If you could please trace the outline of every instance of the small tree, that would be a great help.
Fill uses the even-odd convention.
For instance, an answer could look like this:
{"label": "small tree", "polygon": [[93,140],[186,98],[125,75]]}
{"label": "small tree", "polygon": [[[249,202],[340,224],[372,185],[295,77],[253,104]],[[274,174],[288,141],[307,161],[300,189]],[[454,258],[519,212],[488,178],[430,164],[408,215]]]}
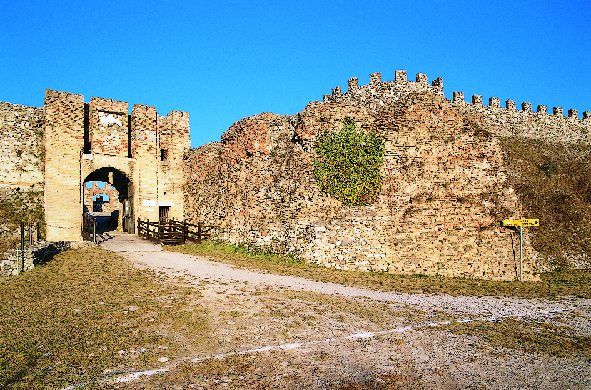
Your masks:
{"label": "small tree", "polygon": [[380,169],[383,163],[384,145],[384,140],[371,131],[357,130],[354,120],[348,117],[344,121],[343,129],[337,132],[325,131],[319,135],[315,148],[318,155],[314,164],[314,179],[322,191],[340,200],[346,205],[365,205],[374,203],[380,191],[383,180]]}

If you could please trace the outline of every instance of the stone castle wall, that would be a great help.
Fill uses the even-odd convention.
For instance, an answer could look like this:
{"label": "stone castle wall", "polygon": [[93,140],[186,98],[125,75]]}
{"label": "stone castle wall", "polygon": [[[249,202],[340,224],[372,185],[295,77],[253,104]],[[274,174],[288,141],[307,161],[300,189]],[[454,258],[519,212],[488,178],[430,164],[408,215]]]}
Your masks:
{"label": "stone castle wall", "polygon": [[[370,84],[359,86],[357,77],[349,80],[346,93],[337,87],[320,102],[310,102],[303,111],[289,117],[265,113],[240,120],[223,134],[219,143],[211,143],[189,152],[189,113],[175,111],[160,117],[154,107],[136,104],[128,115],[128,103],[94,97],[86,104],[82,95],[47,90],[44,109],[0,102],[0,119],[2,148],[0,186],[38,188],[44,184],[48,240],[79,240],[80,222],[84,201],[84,180],[109,181],[134,209],[133,218],[157,220],[159,207],[170,208],[168,216],[218,226],[218,238],[289,253],[326,266],[344,269],[464,276],[491,279],[514,279],[518,272],[515,233],[498,226],[502,218],[538,217],[525,215],[515,190],[509,185],[501,145],[503,137],[535,138],[550,142],[589,144],[591,114],[570,109],[567,117],[559,106],[549,114],[547,107],[539,105],[534,113],[530,103],[522,103],[520,111],[511,99],[502,108],[499,99],[491,97],[485,107],[482,96],[474,95],[471,103],[465,102],[462,92],[455,92],[453,100],[445,99],[441,77],[429,84],[427,75],[418,74],[415,81],[408,81],[405,71],[396,71],[395,81],[382,81],[380,72],[370,75]],[[385,139],[382,190],[375,204],[348,208],[320,191],[313,178],[314,146],[320,132],[339,130],[345,117],[352,117],[358,125],[369,128]],[[532,248],[526,231],[525,242],[524,277],[535,280],[540,258]]]}
{"label": "stone castle wall", "polygon": [[190,148],[190,137],[189,116],[187,112],[172,111],[169,115],[159,120],[158,125],[158,130],[159,148],[157,157],[159,161],[158,166],[158,192],[159,206],[169,207],[168,217],[179,220],[184,219],[184,171],[185,163],[184,158],[186,153]]}
{"label": "stone castle wall", "polygon": [[0,102],[0,181],[3,187],[20,188],[24,190],[34,186],[37,191],[43,187],[44,177],[44,154],[43,133],[44,117],[42,108],[24,106],[10,103]]}
{"label": "stone castle wall", "polygon": [[[120,196],[118,209],[122,211],[124,202],[131,206],[133,215],[125,215],[132,221],[149,219],[158,220],[159,207],[170,207],[170,216],[183,219],[183,168],[179,163],[190,146],[188,113],[175,111],[162,118],[153,107],[136,104],[128,115],[128,103],[109,99],[93,97],[89,103],[84,103],[82,95],[47,90],[45,102],[46,152],[46,212],[49,240],[80,240],[81,217],[83,208],[83,182],[88,181],[104,181],[114,186]],[[61,161],[53,156],[61,156]],[[133,232],[133,227],[126,229]]]}
{"label": "stone castle wall", "polygon": [[[211,143],[192,151],[187,162],[185,209],[189,219],[221,227],[219,238],[298,255],[308,260],[332,267],[347,269],[476,277],[490,279],[516,279],[519,259],[515,257],[516,239],[512,231],[499,227],[500,219],[525,217],[514,189],[509,186],[500,143],[501,137],[512,135],[573,142],[587,142],[591,120],[575,118],[574,112],[567,118],[497,107],[482,107],[477,97],[474,104],[444,99],[441,77],[429,85],[426,75],[418,74],[416,82],[407,81],[405,71],[396,71],[396,81],[381,82],[381,74],[372,74],[368,86],[359,86],[355,78],[349,81],[349,90],[343,94],[338,86],[320,102],[312,102],[301,112],[292,116],[282,116],[265,113],[239,121],[223,134],[220,143]],[[375,131],[386,139],[383,171],[384,183],[378,200],[371,206],[346,207],[320,191],[313,178],[314,144],[319,132],[339,127],[347,116]],[[538,258],[525,233],[524,278],[535,279]]]}

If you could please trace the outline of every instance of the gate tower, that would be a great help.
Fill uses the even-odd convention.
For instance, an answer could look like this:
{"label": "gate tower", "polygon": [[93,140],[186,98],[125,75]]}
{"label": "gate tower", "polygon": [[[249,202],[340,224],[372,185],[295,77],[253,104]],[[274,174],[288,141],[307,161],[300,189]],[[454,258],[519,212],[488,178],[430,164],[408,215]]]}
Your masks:
{"label": "gate tower", "polygon": [[136,104],[128,115],[128,102],[92,97],[90,103],[85,103],[82,95],[46,89],[44,105],[45,123],[45,213],[48,241],[80,241],[84,196],[84,182],[88,180],[103,180],[114,186],[119,193],[119,210],[125,210],[130,226],[122,226],[121,213],[119,228],[132,232],[136,218],[158,220],[160,208],[167,210],[168,216],[177,219],[183,219],[183,186],[184,182],[183,165],[184,154],[190,147],[189,116],[187,112],[173,111],[166,116],[160,116],[154,107]]}

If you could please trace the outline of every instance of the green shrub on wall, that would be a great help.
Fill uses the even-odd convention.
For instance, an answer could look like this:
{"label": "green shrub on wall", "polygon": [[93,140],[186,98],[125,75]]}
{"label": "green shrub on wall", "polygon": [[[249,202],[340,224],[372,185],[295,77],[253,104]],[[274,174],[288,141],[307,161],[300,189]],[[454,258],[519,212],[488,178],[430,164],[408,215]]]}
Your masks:
{"label": "green shrub on wall", "polygon": [[384,146],[384,140],[371,131],[357,130],[355,122],[350,118],[345,118],[343,128],[339,132],[325,131],[319,135],[315,148],[318,156],[314,164],[314,179],[322,191],[340,200],[346,205],[365,205],[373,203],[379,194],[382,183],[381,167],[383,162]]}

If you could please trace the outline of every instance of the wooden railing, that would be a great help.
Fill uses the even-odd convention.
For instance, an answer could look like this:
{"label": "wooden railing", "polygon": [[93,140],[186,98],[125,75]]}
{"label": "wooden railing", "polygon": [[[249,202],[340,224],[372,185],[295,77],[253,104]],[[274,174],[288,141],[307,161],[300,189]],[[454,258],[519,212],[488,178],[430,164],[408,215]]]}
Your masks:
{"label": "wooden railing", "polygon": [[147,220],[143,221],[138,218],[137,223],[137,231],[139,236],[164,244],[171,245],[185,243],[188,239],[193,239],[200,243],[204,240],[211,237],[211,231],[215,228],[212,226],[206,226],[202,223],[192,224],[185,221],[179,221],[172,219],[165,221],[161,220],[153,222]]}

